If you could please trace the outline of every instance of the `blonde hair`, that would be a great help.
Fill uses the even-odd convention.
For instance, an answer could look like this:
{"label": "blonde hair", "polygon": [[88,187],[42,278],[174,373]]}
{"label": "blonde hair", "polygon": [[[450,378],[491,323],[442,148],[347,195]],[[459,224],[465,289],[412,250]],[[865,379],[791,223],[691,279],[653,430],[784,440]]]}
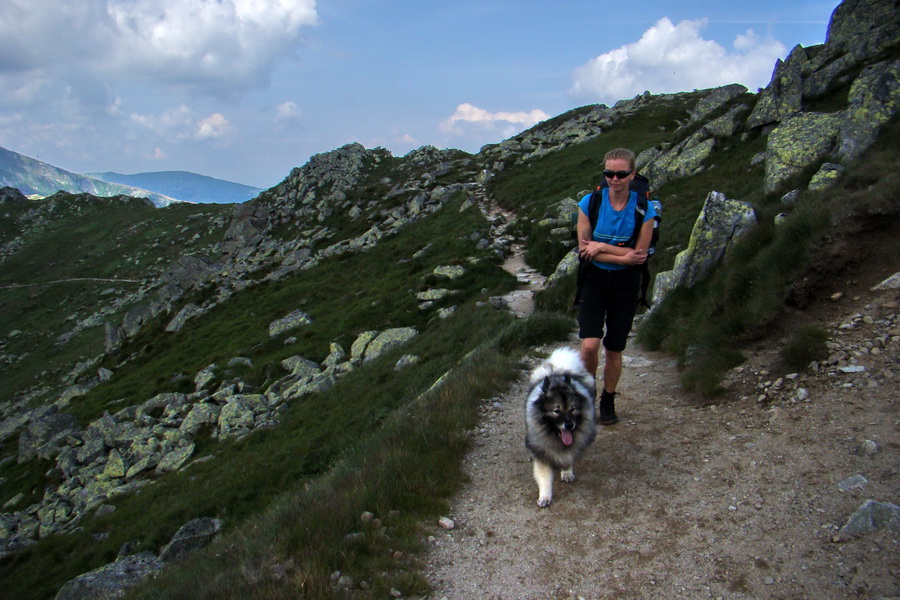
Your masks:
{"label": "blonde hair", "polygon": [[614,160],[619,159],[628,161],[630,169],[635,170],[635,156],[634,152],[626,148],[617,148],[607,152],[604,156],[604,163],[609,160]]}

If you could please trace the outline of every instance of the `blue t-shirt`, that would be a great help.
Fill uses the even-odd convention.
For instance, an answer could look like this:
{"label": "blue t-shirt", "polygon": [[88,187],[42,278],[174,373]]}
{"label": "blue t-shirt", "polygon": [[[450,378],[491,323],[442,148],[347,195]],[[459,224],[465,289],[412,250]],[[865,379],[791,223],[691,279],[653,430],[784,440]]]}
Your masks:
{"label": "blue t-shirt", "polygon": [[[613,209],[608,197],[609,188],[603,188],[597,223],[591,239],[595,241],[617,246],[623,245],[629,241],[634,233],[637,199],[637,192],[631,191],[625,207],[620,212]],[[586,194],[578,203],[580,210],[589,217],[588,212],[591,194]],[[594,265],[604,269],[615,270],[626,269],[626,265],[611,264],[592,261]],[[656,216],[654,204],[648,201],[646,213],[644,217],[644,223]]]}

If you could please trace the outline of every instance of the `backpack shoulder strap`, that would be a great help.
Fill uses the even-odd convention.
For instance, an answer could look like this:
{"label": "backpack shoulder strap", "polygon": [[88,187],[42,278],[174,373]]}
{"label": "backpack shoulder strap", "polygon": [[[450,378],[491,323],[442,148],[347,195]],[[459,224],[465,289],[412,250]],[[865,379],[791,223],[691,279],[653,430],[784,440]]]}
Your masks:
{"label": "backpack shoulder strap", "polygon": [[641,229],[643,225],[648,205],[648,199],[642,194],[637,192],[637,201],[635,206],[634,225],[632,236],[626,245],[632,248],[635,248],[639,239]]}
{"label": "backpack shoulder strap", "polygon": [[602,187],[598,187],[591,195],[590,202],[589,200],[588,214],[591,226],[591,234],[596,229],[596,225],[599,217],[599,211],[602,200]]}

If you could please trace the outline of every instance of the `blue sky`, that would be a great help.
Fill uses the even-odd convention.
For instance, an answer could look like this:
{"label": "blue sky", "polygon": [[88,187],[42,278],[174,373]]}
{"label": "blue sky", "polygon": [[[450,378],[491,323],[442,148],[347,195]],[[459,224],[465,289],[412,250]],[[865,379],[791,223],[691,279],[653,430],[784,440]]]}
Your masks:
{"label": "blue sky", "polygon": [[0,12],[0,146],[75,172],[184,170],[265,188],[275,185],[312,155],[352,142],[385,147],[398,157],[424,144],[477,152],[482,145],[502,141],[542,120],[586,104],[611,104],[643,92],[664,93],[741,83],[754,91],[768,84],[776,59],[786,57],[792,46],[823,44],[836,0],[634,0],[625,4],[582,0],[451,0],[72,0],[2,0]]}

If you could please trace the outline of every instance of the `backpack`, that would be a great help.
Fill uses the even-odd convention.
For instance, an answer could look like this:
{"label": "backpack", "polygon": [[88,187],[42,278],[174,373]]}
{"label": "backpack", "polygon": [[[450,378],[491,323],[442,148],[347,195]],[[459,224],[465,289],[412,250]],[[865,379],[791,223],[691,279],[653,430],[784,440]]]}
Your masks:
{"label": "backpack", "polygon": [[[637,242],[649,202],[653,203],[656,213],[653,232],[648,249],[648,259],[639,267],[641,274],[641,283],[639,303],[650,309],[647,299],[647,292],[650,280],[649,261],[655,251],[659,238],[659,224],[662,219],[662,206],[657,197],[650,198],[650,192],[649,179],[637,173],[629,185],[629,190],[637,193],[637,202],[635,210],[635,226],[632,236],[624,245],[633,248]],[[596,225],[599,213],[599,208],[602,201],[602,190],[609,186],[605,178],[591,195],[588,210],[592,233]],[[591,261],[580,258],[577,282],[576,296],[573,305],[577,306],[580,301],[581,292],[586,276],[587,269]]]}

